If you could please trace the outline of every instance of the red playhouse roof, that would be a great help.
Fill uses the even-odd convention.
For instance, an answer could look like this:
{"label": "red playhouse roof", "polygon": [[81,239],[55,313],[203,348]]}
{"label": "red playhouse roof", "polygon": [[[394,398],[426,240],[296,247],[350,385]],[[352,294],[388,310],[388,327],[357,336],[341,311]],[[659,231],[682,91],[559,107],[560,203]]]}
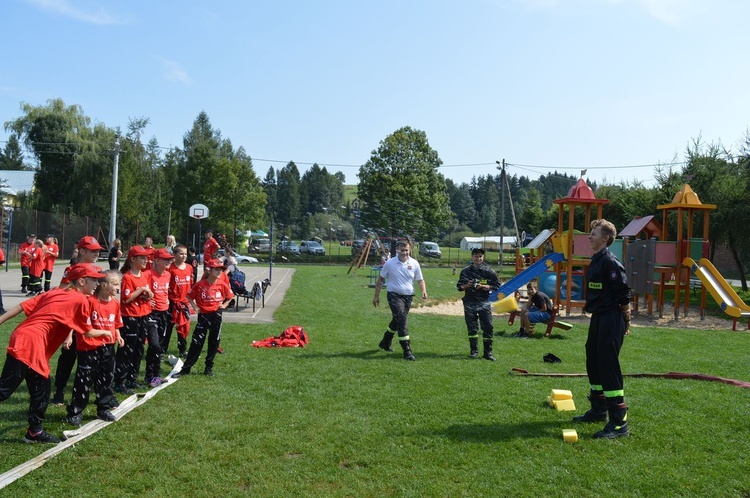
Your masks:
{"label": "red playhouse roof", "polygon": [[566,197],[554,200],[553,204],[567,204],[571,203],[584,204],[608,204],[610,200],[604,199],[597,199],[591,189],[583,178],[581,178],[576,183],[568,192]]}
{"label": "red playhouse roof", "polygon": [[639,233],[644,232],[648,238],[656,237],[660,237],[662,232],[661,224],[655,220],[653,215],[649,215],[644,217],[636,217],[625,227],[617,234],[622,237],[636,237]]}

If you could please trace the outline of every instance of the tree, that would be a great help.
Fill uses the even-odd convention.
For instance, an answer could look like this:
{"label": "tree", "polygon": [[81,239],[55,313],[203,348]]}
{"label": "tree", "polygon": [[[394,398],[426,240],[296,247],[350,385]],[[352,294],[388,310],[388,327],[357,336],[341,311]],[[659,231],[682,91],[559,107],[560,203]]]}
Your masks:
{"label": "tree", "polygon": [[522,230],[535,235],[549,227],[544,225],[545,219],[544,211],[541,206],[541,194],[536,188],[530,187],[522,194],[521,205],[521,214],[518,221]]}
{"label": "tree", "polygon": [[300,186],[300,177],[299,172],[294,162],[289,162],[286,166],[279,171],[277,177],[277,184],[278,222],[283,225],[285,235],[287,234],[290,227],[299,223],[301,219]]}
{"label": "tree", "polygon": [[0,170],[32,170],[33,168],[23,163],[23,155],[17,135],[15,133],[11,133],[3,151],[0,151]]}
{"label": "tree", "polygon": [[[33,106],[27,103],[21,105],[24,116],[5,123],[5,130],[11,130],[23,139],[26,146],[33,151],[39,165],[35,177],[34,207],[46,211],[60,210],[64,212],[80,214],[89,214],[81,208],[81,183],[100,187],[106,184],[106,177],[111,175],[111,171],[104,166],[113,144],[114,132],[99,124],[94,130],[89,128],[90,120],[78,105],[66,106],[62,99],[54,99],[48,101],[46,106]],[[100,162],[98,167],[93,167],[92,162]],[[105,137],[110,140],[108,144],[102,142]]]}
{"label": "tree", "polygon": [[418,238],[432,238],[449,225],[451,217],[445,179],[437,170],[442,163],[437,153],[429,145],[425,132],[413,129],[407,126],[397,130],[380,142],[379,148],[373,151],[369,160],[359,170],[359,198],[364,204],[362,219],[365,226],[388,230],[392,236],[409,235]]}
{"label": "tree", "polygon": [[318,164],[314,164],[311,168],[303,174],[300,184],[301,202],[301,209],[307,213],[313,214],[334,211],[338,212],[343,201],[344,193],[343,183],[337,176],[329,174],[324,166],[322,169]]}

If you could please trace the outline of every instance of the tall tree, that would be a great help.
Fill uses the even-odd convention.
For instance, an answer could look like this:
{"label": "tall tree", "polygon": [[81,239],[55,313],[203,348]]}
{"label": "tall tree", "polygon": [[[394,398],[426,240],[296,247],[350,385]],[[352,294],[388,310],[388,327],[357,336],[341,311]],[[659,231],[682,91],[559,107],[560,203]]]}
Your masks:
{"label": "tall tree", "polygon": [[[277,181],[278,221],[283,227],[284,234],[288,235],[291,227],[300,223],[301,219],[300,186],[300,176],[295,162],[290,162],[278,172]],[[299,232],[303,231],[300,226]],[[300,233],[298,235],[302,236],[304,234]]]}
{"label": "tall tree", "polygon": [[23,158],[23,153],[17,136],[15,133],[11,133],[5,146],[4,150],[0,151],[0,170],[31,170],[32,168],[24,163]]}
{"label": "tall tree", "polygon": [[380,142],[379,148],[373,151],[369,160],[359,170],[359,199],[364,202],[363,223],[372,227],[385,229],[393,235],[409,235],[419,238],[432,238],[449,225],[451,217],[445,179],[438,169],[442,163],[437,152],[430,147],[425,132],[407,127],[397,130]]}
{"label": "tall tree", "polygon": [[[107,169],[85,167],[94,177],[81,177],[76,174],[76,159],[82,155],[104,153],[98,148],[102,145],[94,141],[94,132],[89,128],[90,120],[78,105],[66,106],[62,99],[54,99],[48,101],[46,106],[33,106],[27,103],[20,105],[24,115],[14,120],[5,123],[5,130],[11,130],[23,139],[26,146],[34,152],[39,166],[35,175],[34,205],[38,209],[46,211],[58,210],[77,213],[78,200],[81,181],[97,185],[107,176]],[[100,138],[104,130],[99,130],[96,138]],[[85,161],[91,161],[90,155]],[[111,142],[107,148],[111,150]]]}

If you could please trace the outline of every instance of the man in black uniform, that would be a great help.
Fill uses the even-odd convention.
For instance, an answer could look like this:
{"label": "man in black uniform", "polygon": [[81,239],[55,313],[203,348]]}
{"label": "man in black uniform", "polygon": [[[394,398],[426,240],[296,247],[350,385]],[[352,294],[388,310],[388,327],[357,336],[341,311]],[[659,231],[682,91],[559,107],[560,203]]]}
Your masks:
{"label": "man in black uniform", "polygon": [[602,430],[595,433],[593,437],[610,439],[629,435],[627,416],[627,406],[624,402],[623,378],[619,360],[619,353],[630,322],[629,289],[624,267],[608,249],[616,237],[616,229],[611,222],[602,219],[591,222],[591,232],[588,238],[594,252],[587,273],[587,285],[585,311],[592,314],[586,345],[586,367],[591,390],[589,396],[591,407],[584,415],[574,417],[574,421],[585,422],[606,421],[609,414],[609,421]]}
{"label": "man in black uniform", "polygon": [[483,333],[484,358],[491,361],[495,361],[492,351],[493,335],[492,313],[489,298],[490,293],[499,288],[499,280],[494,271],[484,263],[484,248],[474,248],[471,253],[473,262],[461,271],[457,285],[457,290],[466,292],[463,298],[465,320],[467,327],[470,346],[470,358],[474,359],[478,358],[478,320]]}

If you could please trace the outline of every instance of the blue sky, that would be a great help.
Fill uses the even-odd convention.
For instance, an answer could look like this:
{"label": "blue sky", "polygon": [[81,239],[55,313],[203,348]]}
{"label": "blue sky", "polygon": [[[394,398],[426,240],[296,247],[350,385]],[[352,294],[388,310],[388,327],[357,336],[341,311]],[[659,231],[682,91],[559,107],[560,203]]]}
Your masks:
{"label": "blue sky", "polygon": [[[90,0],[5,0],[0,6],[0,27],[5,41],[0,72],[0,122],[18,118],[20,102],[42,105],[54,97],[79,106],[95,121],[125,130],[130,117],[149,117],[145,138],[156,137],[161,147],[179,146],[199,112],[206,111],[214,127],[252,157],[258,176],[293,159],[303,172],[313,161],[346,175],[348,184],[357,183],[356,173],[382,139],[404,125],[423,130],[445,164],[440,172],[457,182],[469,182],[474,175],[497,174],[495,160],[507,160],[509,174],[536,176],[555,170],[577,175],[584,168],[590,180],[613,182],[639,180],[653,186],[653,165],[683,160],[686,147],[697,136],[736,151],[750,124],[750,29],[750,2],[743,0],[488,0],[268,1],[176,0],[109,2]],[[0,142],[8,135],[0,129]]]}

